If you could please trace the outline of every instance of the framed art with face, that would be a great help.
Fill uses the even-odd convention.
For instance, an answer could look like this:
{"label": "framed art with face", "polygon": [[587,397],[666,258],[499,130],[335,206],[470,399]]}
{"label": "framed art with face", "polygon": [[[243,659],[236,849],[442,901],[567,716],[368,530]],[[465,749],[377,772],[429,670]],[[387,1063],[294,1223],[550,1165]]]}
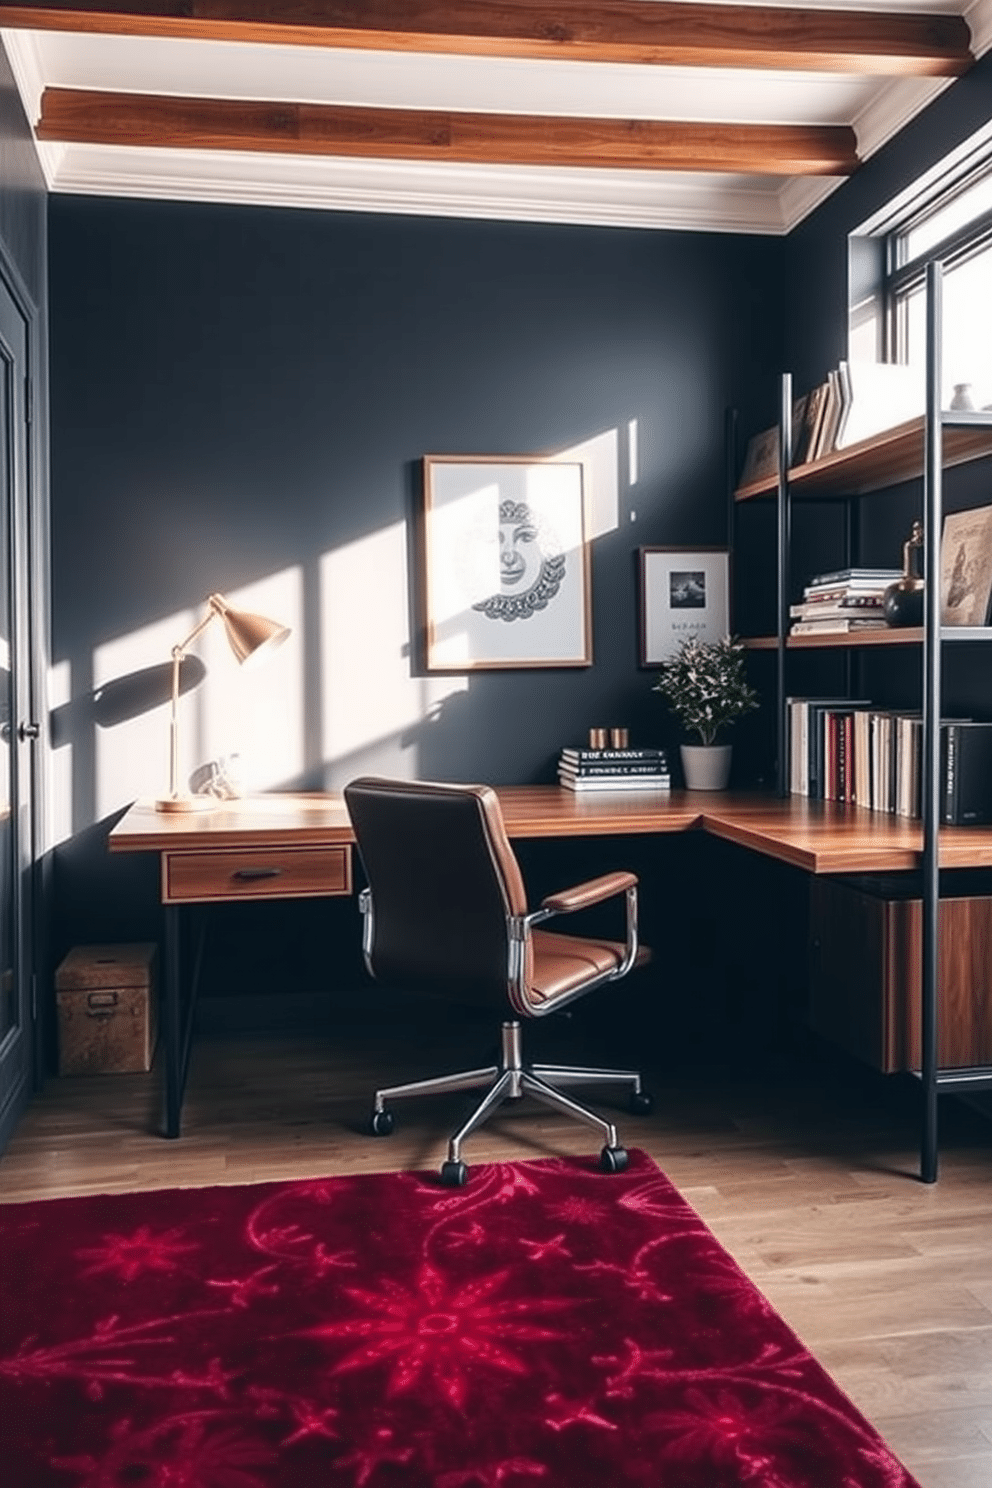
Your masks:
{"label": "framed art with face", "polygon": [[642,547],[640,551],[640,660],[643,667],[655,666],[678,651],[682,641],[691,636],[710,643],[728,635],[730,620],[729,587],[729,548],[696,548]]}
{"label": "framed art with face", "polygon": [[441,672],[538,667],[581,667],[591,665],[590,589],[586,515],[581,462],[529,456],[431,456],[424,456],[421,552],[421,582],[426,671]]}

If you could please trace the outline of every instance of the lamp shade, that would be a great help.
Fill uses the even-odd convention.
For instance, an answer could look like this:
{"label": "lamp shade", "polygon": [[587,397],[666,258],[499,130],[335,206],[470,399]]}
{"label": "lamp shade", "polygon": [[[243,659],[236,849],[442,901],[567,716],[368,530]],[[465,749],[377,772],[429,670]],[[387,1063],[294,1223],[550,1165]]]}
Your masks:
{"label": "lamp shade", "polygon": [[222,619],[231,648],[240,665],[245,665],[261,658],[262,654],[275,649],[285,641],[291,633],[289,628],[263,616],[233,608],[222,595],[212,594],[208,601],[211,610]]}

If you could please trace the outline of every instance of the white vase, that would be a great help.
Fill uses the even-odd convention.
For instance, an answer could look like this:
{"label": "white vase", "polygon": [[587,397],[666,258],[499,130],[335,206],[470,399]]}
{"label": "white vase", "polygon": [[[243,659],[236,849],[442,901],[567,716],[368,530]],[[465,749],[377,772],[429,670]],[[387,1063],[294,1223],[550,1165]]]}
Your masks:
{"label": "white vase", "polygon": [[681,745],[680,750],[686,787],[695,790],[723,790],[728,784],[731,764],[732,744]]}

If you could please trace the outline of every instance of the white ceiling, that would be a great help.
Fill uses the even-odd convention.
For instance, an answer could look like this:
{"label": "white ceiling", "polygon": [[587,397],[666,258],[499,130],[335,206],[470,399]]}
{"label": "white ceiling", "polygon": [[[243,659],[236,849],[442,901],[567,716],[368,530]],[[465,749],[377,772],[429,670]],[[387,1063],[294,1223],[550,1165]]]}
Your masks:
{"label": "white ceiling", "polygon": [[[0,30],[29,120],[36,123],[45,87],[217,98],[677,121],[849,125],[856,131],[859,157],[864,161],[954,80],[880,77],[832,72],[794,72],[449,55],[11,29]],[[840,183],[839,179],[646,170],[467,164],[218,150],[37,142],[38,156],[51,191],[490,218],[768,233],[786,233]],[[992,45],[992,0],[848,1],[848,9],[962,14],[972,30],[972,51],[979,57]],[[806,0],[806,8],[842,9],[837,0]]]}

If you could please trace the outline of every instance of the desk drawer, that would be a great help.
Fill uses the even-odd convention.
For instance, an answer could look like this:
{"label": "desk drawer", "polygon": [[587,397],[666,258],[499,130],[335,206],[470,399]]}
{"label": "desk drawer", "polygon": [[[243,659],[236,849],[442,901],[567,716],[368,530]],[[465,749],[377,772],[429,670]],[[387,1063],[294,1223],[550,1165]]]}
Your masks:
{"label": "desk drawer", "polygon": [[291,847],[240,849],[205,852],[165,852],[162,859],[162,898],[164,903],[173,903],[343,895],[351,893],[351,850],[349,846],[335,847]]}

